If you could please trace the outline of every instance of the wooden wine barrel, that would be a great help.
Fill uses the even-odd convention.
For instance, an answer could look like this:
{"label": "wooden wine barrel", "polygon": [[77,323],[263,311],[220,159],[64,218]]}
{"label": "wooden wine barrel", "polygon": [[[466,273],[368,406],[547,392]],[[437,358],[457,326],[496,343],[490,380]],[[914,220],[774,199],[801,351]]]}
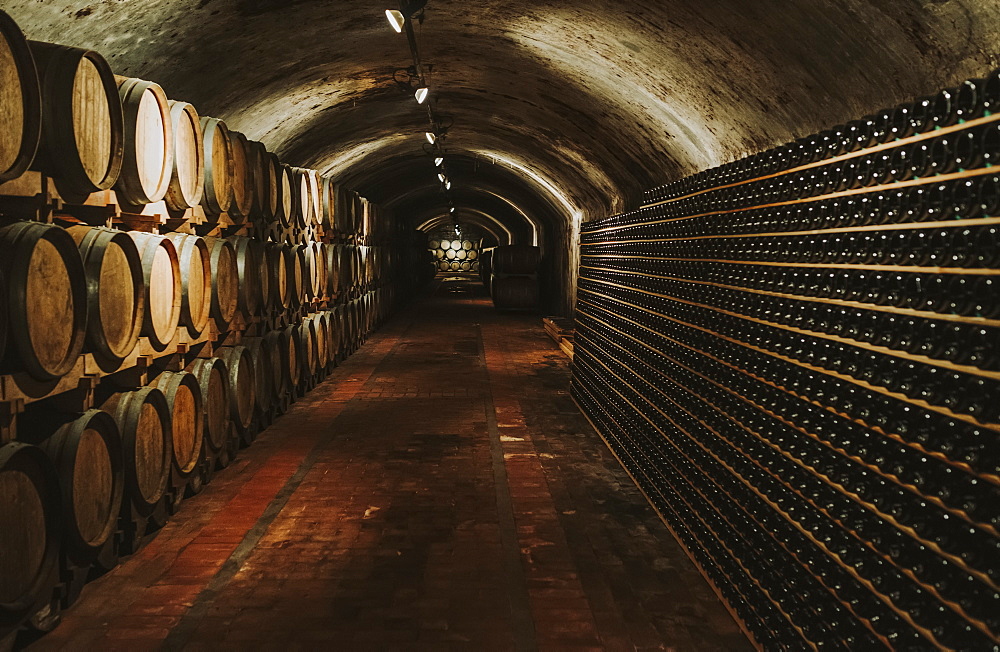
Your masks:
{"label": "wooden wine barrel", "polygon": [[527,245],[503,245],[494,249],[491,264],[493,275],[513,274],[518,275],[538,274],[541,257],[541,251],[539,247]]}
{"label": "wooden wine barrel", "polygon": [[239,276],[237,260],[232,245],[225,239],[206,236],[205,241],[209,249],[211,265],[211,315],[219,331],[225,331],[236,314],[238,305],[239,283]]}
{"label": "wooden wine barrel", "polygon": [[74,226],[66,230],[76,243],[83,262],[87,288],[87,344],[92,352],[119,364],[134,349],[141,331],[145,309],[145,295],[141,260],[135,242],[125,232],[99,227]]}
{"label": "wooden wine barrel", "polygon": [[323,176],[320,180],[320,201],[321,209],[318,221],[325,230],[329,231],[335,228],[336,218],[336,185],[330,177]]}
{"label": "wooden wine barrel", "polygon": [[343,326],[341,314],[341,308],[338,307],[333,310],[327,312],[328,323],[329,351],[330,362],[336,362],[341,351],[343,332]]}
{"label": "wooden wine barrel", "polygon": [[255,407],[258,414],[264,415],[283,391],[280,372],[275,363],[273,345],[273,339],[259,337],[257,338],[244,338],[244,343],[252,361],[255,373],[256,384],[255,393]]}
{"label": "wooden wine barrel", "polygon": [[329,245],[319,242],[315,242],[310,245],[312,251],[313,273],[313,296],[320,298],[324,298],[328,296],[328,278],[327,261],[328,259],[326,251]]}
{"label": "wooden wine barrel", "polygon": [[270,348],[273,373],[271,374],[273,395],[274,402],[279,403],[292,387],[289,372],[293,367],[297,369],[297,358],[294,341],[289,340],[287,330],[275,330],[267,333],[263,339],[266,345]]}
{"label": "wooden wine barrel", "polygon": [[[261,273],[261,268],[263,256],[263,247],[260,241],[246,236],[233,236],[228,239],[233,248],[236,259],[238,278],[237,310],[247,320],[259,311],[262,302],[262,283],[267,283],[267,275]],[[265,296],[267,290],[263,289]]]}
{"label": "wooden wine barrel", "polygon": [[144,516],[151,514],[165,494],[170,478],[173,451],[171,417],[166,399],[159,389],[152,387],[146,387],[133,391],[114,394],[100,406],[102,410],[110,414],[116,422],[121,433],[125,478],[126,509],[129,503],[140,514]]}
{"label": "wooden wine barrel", "polygon": [[201,456],[205,425],[203,399],[199,384],[195,376],[187,372],[167,372],[160,374],[152,385],[164,395],[170,413],[172,449],[172,468],[177,477],[181,479],[188,478],[197,469]]}
{"label": "wooden wine barrel", "polygon": [[263,143],[256,141],[248,141],[254,166],[255,194],[254,206],[256,214],[268,222],[274,219],[277,199],[276,191],[277,175],[269,153]]}
{"label": "wooden wine barrel", "polygon": [[207,327],[211,309],[211,291],[212,275],[210,255],[206,242],[198,236],[178,233],[171,233],[166,236],[174,245],[177,250],[182,293],[179,320],[188,330],[192,336],[199,336]]}
{"label": "wooden wine barrel", "polygon": [[280,226],[287,228],[293,224],[295,220],[294,210],[295,202],[291,169],[287,164],[283,164],[279,162],[276,156],[272,154],[272,163],[277,166],[276,169],[278,176],[276,186],[278,193],[278,201],[276,207],[276,219]]}
{"label": "wooden wine barrel", "polygon": [[115,76],[122,105],[124,121],[123,141],[124,149],[121,172],[115,186],[116,193],[123,202],[133,205],[142,205],[159,201],[165,196],[169,186],[173,169],[173,133],[170,109],[166,95],[158,84],[140,79]]}
{"label": "wooden wine barrel", "polygon": [[29,41],[39,76],[42,101],[42,147],[32,166],[55,178],[56,184],[63,194],[83,195],[112,187],[118,178],[122,165],[124,149],[122,107],[113,73],[104,58],[96,52],[48,43]]}
{"label": "wooden wine barrel", "polygon": [[302,266],[304,298],[314,298],[318,296],[318,290],[319,286],[317,261],[315,247],[310,243],[296,246],[296,254]]}
{"label": "wooden wine barrel", "polygon": [[469,253],[464,249],[460,249],[455,252],[455,260],[462,261],[466,259]]}
{"label": "wooden wine barrel", "polygon": [[8,342],[4,366],[11,369],[22,369],[41,382],[55,379],[71,370],[83,348],[87,327],[87,288],[82,260],[72,237],[60,227],[31,222],[16,222],[0,228],[0,264],[7,282],[0,290],[6,294]]}
{"label": "wooden wine barrel", "polygon": [[270,295],[270,305],[276,310],[284,310],[290,306],[291,300],[288,273],[291,264],[286,260],[289,252],[283,244],[269,242],[265,244],[266,255],[269,261],[269,270],[270,276],[268,284]]}
{"label": "wooden wine barrel", "polygon": [[182,299],[182,286],[178,255],[175,247],[169,238],[152,234],[131,231],[127,234],[133,239],[139,252],[143,270],[144,296],[145,312],[143,318],[142,334],[147,337],[154,348],[161,350],[173,339],[179,322]]}
{"label": "wooden wine barrel", "polygon": [[302,375],[307,378],[314,376],[318,368],[317,335],[314,321],[307,318],[295,327],[297,336],[298,354],[302,370]]}
{"label": "wooden wine barrel", "polygon": [[313,204],[310,186],[308,170],[303,168],[290,167],[292,198],[293,203],[292,212],[294,219],[294,224],[300,228],[304,228],[312,223],[312,210]]}
{"label": "wooden wine barrel", "polygon": [[478,251],[474,249],[467,251],[467,258],[471,261],[478,259],[479,255]]}
{"label": "wooden wine barrel", "polygon": [[250,216],[253,205],[255,193],[255,180],[253,176],[253,163],[249,149],[249,143],[244,134],[236,131],[229,131],[231,151],[233,200],[229,209],[229,214],[235,223],[241,223]]}
{"label": "wooden wine barrel", "polygon": [[251,354],[245,346],[231,346],[219,348],[219,358],[224,362],[228,372],[230,393],[229,397],[230,413],[230,418],[239,433],[245,434],[250,430],[255,412],[257,388],[256,372]]}
{"label": "wooden wine barrel", "polygon": [[496,308],[501,310],[522,311],[533,311],[538,309],[539,292],[537,278],[530,276],[506,276],[498,277],[494,275],[491,284],[493,296],[493,302]]}
{"label": "wooden wine barrel", "polygon": [[212,459],[225,460],[224,452],[230,439],[230,401],[231,393],[228,370],[224,362],[217,357],[203,359],[197,359],[185,369],[196,377],[201,390],[202,402],[204,409],[204,438],[206,453]]}
{"label": "wooden wine barrel", "polygon": [[173,137],[173,163],[170,180],[165,197],[168,208],[179,211],[199,205],[203,197],[205,178],[205,157],[203,136],[200,118],[194,106],[186,102],[168,101]]}
{"label": "wooden wine barrel", "polygon": [[317,171],[313,169],[308,169],[307,172],[309,195],[311,200],[310,219],[309,225],[320,225],[322,221],[322,215],[321,180]]}
{"label": "wooden wine barrel", "polygon": [[288,266],[287,275],[290,294],[290,302],[292,307],[297,307],[306,301],[306,282],[308,271],[308,264],[305,259],[304,246],[300,245],[293,246],[285,245],[287,252],[285,259]]}
{"label": "wooden wine barrel", "polygon": [[15,22],[5,13],[0,10],[0,183],[19,177],[29,168],[35,157],[41,137],[42,114],[39,83],[33,57],[23,34]]}
{"label": "wooden wine barrel", "polygon": [[326,284],[328,296],[335,297],[338,293],[340,285],[340,254],[338,245],[326,244],[324,247],[324,254],[326,259],[327,279]]}
{"label": "wooden wine barrel", "polygon": [[282,372],[285,382],[285,387],[290,389],[298,385],[301,378],[302,363],[300,357],[300,347],[298,331],[298,326],[292,325],[282,330],[278,348],[282,365]]}
{"label": "wooden wine barrel", "polygon": [[121,510],[124,489],[123,446],[117,423],[109,414],[101,410],[92,409],[73,420],[62,424],[37,444],[54,464],[61,482],[63,513],[63,529],[67,552],[77,563],[88,563],[115,532]]}
{"label": "wooden wine barrel", "polygon": [[352,248],[353,259],[354,277],[353,288],[359,288],[364,286],[365,282],[363,261],[362,254],[362,247],[356,246]]}
{"label": "wooden wine barrel", "polygon": [[354,285],[356,269],[353,251],[354,245],[338,245],[340,255],[339,268],[340,293],[343,295],[348,293]]}
{"label": "wooden wine barrel", "polygon": [[0,600],[0,626],[14,627],[51,600],[58,577],[58,557],[62,531],[62,509],[58,477],[54,466],[43,451],[36,447],[22,442],[11,442],[0,446],[0,519]]}
{"label": "wooden wine barrel", "polygon": [[313,322],[316,342],[317,366],[317,370],[321,370],[326,368],[329,362],[329,328],[325,311],[314,315],[310,318]]}
{"label": "wooden wine barrel", "polygon": [[203,135],[204,169],[204,190],[201,202],[208,213],[217,215],[228,211],[232,203],[233,195],[232,148],[228,129],[222,120],[208,117],[200,117],[200,123]]}

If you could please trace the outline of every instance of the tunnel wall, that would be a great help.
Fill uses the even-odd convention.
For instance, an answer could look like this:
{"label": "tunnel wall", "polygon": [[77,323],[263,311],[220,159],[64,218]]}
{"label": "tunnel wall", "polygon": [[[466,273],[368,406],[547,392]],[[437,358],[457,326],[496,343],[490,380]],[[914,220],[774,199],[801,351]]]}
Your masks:
{"label": "tunnel wall", "polygon": [[1000,73],[979,80],[646,192],[644,208],[583,225],[573,389],[577,401],[708,579],[762,649],[993,649],[1000,634],[1000,491],[1000,404],[1000,247]]}

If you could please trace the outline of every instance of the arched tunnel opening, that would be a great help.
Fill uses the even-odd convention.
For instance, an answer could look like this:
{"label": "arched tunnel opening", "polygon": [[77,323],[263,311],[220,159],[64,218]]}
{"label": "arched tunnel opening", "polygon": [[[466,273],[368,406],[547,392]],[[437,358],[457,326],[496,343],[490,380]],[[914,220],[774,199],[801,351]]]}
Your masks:
{"label": "arched tunnel opening", "polygon": [[128,649],[813,650],[1000,650],[1000,122],[1000,4],[983,0],[523,1],[388,0],[385,4],[310,0],[9,0],[0,7],[0,649]]}

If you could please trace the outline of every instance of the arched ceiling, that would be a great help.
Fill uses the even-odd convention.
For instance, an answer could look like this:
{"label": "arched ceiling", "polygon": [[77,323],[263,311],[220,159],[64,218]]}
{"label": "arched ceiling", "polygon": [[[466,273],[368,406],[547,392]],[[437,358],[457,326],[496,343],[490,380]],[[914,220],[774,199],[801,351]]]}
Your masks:
{"label": "arched ceiling", "polygon": [[[448,138],[457,202],[504,220],[514,231],[527,219],[545,227],[559,220],[598,218],[630,206],[643,188],[742,156],[985,72],[1000,64],[1000,3],[990,0],[482,0],[429,0],[424,23],[415,27],[422,59],[433,68],[428,77],[435,112],[455,119]],[[427,113],[392,83],[392,70],[411,64],[406,38],[390,30],[383,13],[391,1],[303,0],[7,0],[4,7],[31,38],[93,48],[105,54],[117,73],[159,81],[170,97],[192,101],[203,114],[216,116],[277,152],[284,160],[328,173],[416,224],[445,209],[433,166],[422,149]]]}

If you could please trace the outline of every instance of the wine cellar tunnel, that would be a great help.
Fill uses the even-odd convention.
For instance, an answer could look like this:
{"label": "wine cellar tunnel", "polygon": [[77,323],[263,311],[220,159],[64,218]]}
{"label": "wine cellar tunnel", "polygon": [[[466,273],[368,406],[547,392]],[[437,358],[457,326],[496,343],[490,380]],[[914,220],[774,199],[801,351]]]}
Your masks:
{"label": "wine cellar tunnel", "polygon": [[0,10],[0,649],[353,649],[1000,650],[1000,4],[983,0],[517,1],[393,0],[379,4],[309,0],[7,0]]}

